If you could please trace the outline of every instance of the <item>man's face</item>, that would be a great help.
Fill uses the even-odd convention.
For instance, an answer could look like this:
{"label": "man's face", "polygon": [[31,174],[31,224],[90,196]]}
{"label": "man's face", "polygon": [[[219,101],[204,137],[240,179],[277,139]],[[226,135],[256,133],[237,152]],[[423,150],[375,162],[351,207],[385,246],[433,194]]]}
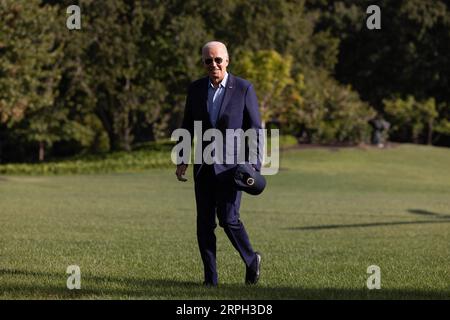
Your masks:
{"label": "man's face", "polygon": [[202,56],[204,66],[207,71],[210,78],[213,83],[220,83],[223,79],[225,75],[228,64],[228,58],[225,49],[221,46],[213,46],[205,49],[203,53],[203,58]]}

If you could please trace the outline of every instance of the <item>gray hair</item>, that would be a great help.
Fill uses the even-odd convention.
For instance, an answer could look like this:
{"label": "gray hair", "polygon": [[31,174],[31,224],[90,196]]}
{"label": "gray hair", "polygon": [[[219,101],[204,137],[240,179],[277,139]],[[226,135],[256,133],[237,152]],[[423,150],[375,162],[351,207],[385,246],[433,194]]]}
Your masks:
{"label": "gray hair", "polygon": [[202,57],[204,53],[207,49],[208,49],[212,47],[219,46],[223,48],[225,52],[227,60],[228,59],[229,59],[228,51],[226,45],[224,43],[217,41],[210,41],[205,44],[202,49]]}

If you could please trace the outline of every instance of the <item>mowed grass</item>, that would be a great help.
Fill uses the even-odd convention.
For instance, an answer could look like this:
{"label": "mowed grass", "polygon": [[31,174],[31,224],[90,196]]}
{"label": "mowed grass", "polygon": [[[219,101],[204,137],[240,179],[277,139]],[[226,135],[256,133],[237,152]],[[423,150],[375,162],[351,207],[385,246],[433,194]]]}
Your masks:
{"label": "mowed grass", "polygon": [[[203,272],[196,240],[196,221],[192,174],[190,169],[187,183],[176,181],[173,169],[154,169],[140,173],[68,176],[0,176],[0,299],[306,299],[450,299],[450,149],[405,145],[389,149],[324,149],[294,150],[282,153],[280,174],[268,177],[268,187],[260,197],[244,195],[241,214],[253,245],[263,255],[261,280],[257,286],[248,287],[243,284],[245,267],[221,228],[217,227],[219,288],[209,289],[201,287]],[[70,264],[81,267],[81,290],[68,290],[66,269]],[[368,290],[366,284],[370,264],[381,267],[381,290]]]}

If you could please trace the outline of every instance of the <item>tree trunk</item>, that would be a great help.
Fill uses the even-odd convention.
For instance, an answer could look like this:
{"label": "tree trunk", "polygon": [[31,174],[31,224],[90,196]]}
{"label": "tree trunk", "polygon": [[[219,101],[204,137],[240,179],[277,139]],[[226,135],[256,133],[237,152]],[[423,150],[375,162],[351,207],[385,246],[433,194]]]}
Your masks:
{"label": "tree trunk", "polygon": [[40,162],[44,161],[45,155],[45,146],[44,142],[40,141],[39,144],[39,160]]}
{"label": "tree trunk", "polygon": [[110,150],[115,150],[119,149],[117,144],[116,139],[114,132],[111,116],[106,112],[107,108],[104,101],[98,101],[96,109],[96,113],[102,124],[108,136],[110,148]]}
{"label": "tree trunk", "polygon": [[263,101],[260,106],[261,112],[261,125],[262,129],[265,129],[266,127],[265,114],[266,116],[266,103]]}
{"label": "tree trunk", "polygon": [[121,146],[125,151],[130,152],[131,150],[131,133],[129,128],[124,128],[122,137],[121,138]]}
{"label": "tree trunk", "polygon": [[427,143],[428,145],[432,145],[432,141],[433,125],[433,120],[430,119],[428,125],[428,132]]}

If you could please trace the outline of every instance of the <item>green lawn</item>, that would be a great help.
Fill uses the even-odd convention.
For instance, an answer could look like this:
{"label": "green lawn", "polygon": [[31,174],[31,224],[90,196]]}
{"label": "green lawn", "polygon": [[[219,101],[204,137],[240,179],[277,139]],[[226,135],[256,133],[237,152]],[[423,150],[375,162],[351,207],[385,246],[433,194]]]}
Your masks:
{"label": "green lawn", "polygon": [[[429,298],[450,299],[450,149],[407,145],[391,149],[293,150],[282,154],[280,174],[268,177],[268,187],[260,197],[244,196],[241,214],[254,247],[263,254],[261,281],[256,287],[246,287],[243,283],[245,268],[222,230],[218,227],[218,266],[220,287],[216,289],[202,289],[202,266],[197,247],[195,227],[195,207],[191,169],[186,184],[176,181],[173,169],[153,169],[139,173],[57,176],[0,176],[0,299],[64,299],[71,298],[94,299],[353,299]],[[81,290],[68,290],[66,269],[70,264],[81,267]],[[367,290],[367,268],[370,264],[381,267],[381,290]]]}

